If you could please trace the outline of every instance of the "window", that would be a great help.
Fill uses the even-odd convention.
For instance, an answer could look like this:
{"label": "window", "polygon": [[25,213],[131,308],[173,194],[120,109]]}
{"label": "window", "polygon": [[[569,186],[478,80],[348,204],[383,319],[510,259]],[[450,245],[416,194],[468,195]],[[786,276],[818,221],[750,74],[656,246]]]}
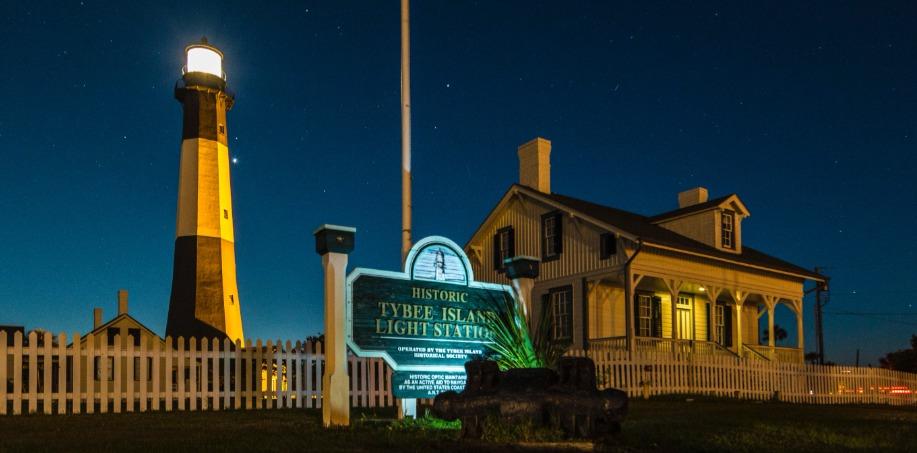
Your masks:
{"label": "window", "polygon": [[549,299],[550,313],[552,325],[552,338],[555,340],[572,340],[573,320],[572,286],[565,286],[549,290]]}
{"label": "window", "polygon": [[714,320],[717,337],[716,341],[723,346],[728,347],[732,347],[733,343],[732,334],[733,336],[732,319],[732,308],[728,303],[722,302],[717,302],[715,309],[715,313]]}
{"label": "window", "polygon": [[138,328],[129,328],[128,331],[128,336],[132,338],[133,340],[133,345],[136,347],[140,347],[141,340],[141,336],[140,329]]}
{"label": "window", "polygon": [[225,128],[223,124],[219,124],[218,126],[219,134],[223,135],[224,133],[225,135]]}
{"label": "window", "polygon": [[715,317],[714,326],[716,334],[717,339],[720,344],[724,344],[725,332],[725,313],[724,306],[718,303],[715,307]]}
{"label": "window", "polygon": [[[114,357],[94,357],[95,381],[113,381],[113,375],[112,371],[114,367],[113,365]],[[99,359],[108,359],[104,361],[105,365],[104,367],[100,366],[101,360]]]}
{"label": "window", "polygon": [[542,261],[547,261],[559,258],[562,251],[563,225],[561,212],[554,212],[542,215]]}
{"label": "window", "polygon": [[735,249],[735,238],[734,217],[734,213],[731,211],[723,211],[721,214],[721,243],[723,248],[731,249]]}
{"label": "window", "polygon": [[647,337],[651,337],[652,335],[653,316],[652,307],[652,297],[648,295],[638,295],[638,336]]}
{"label": "window", "polygon": [[[134,371],[133,375],[134,381],[140,381],[142,374],[140,358],[135,356],[133,359],[133,365]],[[147,369],[147,374],[146,381],[152,381],[152,365],[153,358],[147,358],[147,364],[146,371]]]}
{"label": "window", "polygon": [[514,237],[514,230],[512,226],[508,226],[498,230],[494,236],[493,247],[494,269],[499,271],[504,269],[505,265],[504,261],[508,258],[515,256]]}
{"label": "window", "polygon": [[233,306],[235,304],[234,295],[231,294],[229,296],[230,302]]}
{"label": "window", "polygon": [[224,209],[223,211],[223,215],[224,219],[228,219],[229,218],[228,215],[228,210]]}
{"label": "window", "polygon": [[107,342],[108,346],[114,346],[115,344],[115,337],[120,334],[120,329],[116,327],[111,327],[106,330],[107,337]]}
{"label": "window", "polygon": [[635,312],[634,310],[636,332],[637,336],[646,337],[662,337],[661,298],[655,296],[651,293],[638,293],[635,297]]}
{"label": "window", "polygon": [[612,233],[605,233],[600,236],[600,259],[604,260],[616,255],[616,247],[617,243],[615,235]]}

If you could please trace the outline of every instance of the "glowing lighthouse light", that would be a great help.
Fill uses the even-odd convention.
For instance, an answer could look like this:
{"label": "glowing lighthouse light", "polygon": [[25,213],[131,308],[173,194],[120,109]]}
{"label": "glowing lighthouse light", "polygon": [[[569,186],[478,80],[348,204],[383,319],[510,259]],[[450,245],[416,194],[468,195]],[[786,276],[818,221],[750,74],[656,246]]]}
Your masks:
{"label": "glowing lighthouse light", "polygon": [[222,62],[222,54],[216,49],[206,45],[193,45],[188,47],[186,51],[187,57],[187,72],[201,72],[211,74],[223,79]]}

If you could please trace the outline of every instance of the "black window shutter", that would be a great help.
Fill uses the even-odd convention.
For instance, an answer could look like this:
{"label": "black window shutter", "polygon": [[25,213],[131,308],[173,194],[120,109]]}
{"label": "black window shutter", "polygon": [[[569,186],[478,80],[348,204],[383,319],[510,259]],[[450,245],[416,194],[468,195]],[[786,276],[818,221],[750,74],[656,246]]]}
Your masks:
{"label": "black window shutter", "polygon": [[515,257],[516,255],[514,237],[514,228],[510,227],[508,231],[508,244],[509,256],[505,257],[508,258]]}
{"label": "black window shutter", "polygon": [[555,216],[555,238],[554,236],[556,254],[559,255],[563,252],[562,245],[563,247],[563,217],[562,213],[556,213]]}
{"label": "black window shutter", "polygon": [[713,326],[711,322],[713,317],[712,312],[713,306],[709,303],[704,304],[706,312],[706,327],[707,325],[706,334],[706,341],[712,341],[712,335],[711,333],[715,326]]}
{"label": "black window shutter", "polygon": [[549,338],[554,339],[554,334],[552,314],[552,307],[549,307],[550,303],[550,293],[546,293],[541,296],[541,317],[537,326],[543,326],[547,329],[545,333]]}
{"label": "black window shutter", "polygon": [[722,340],[722,344],[728,347],[732,347],[733,343],[732,338],[732,327],[733,323],[732,316],[732,309],[730,305],[726,304],[724,307],[724,339]]}
{"label": "black window shutter", "polygon": [[662,333],[661,298],[653,296],[652,299],[652,317],[653,321],[652,330],[652,337],[662,338]]}
{"label": "black window shutter", "polygon": [[545,221],[546,217],[542,217],[541,224],[540,232],[540,236],[541,254],[542,260],[548,258],[546,253],[547,249],[547,239],[546,234]]}
{"label": "black window shutter", "polygon": [[600,259],[604,260],[608,259],[616,254],[616,239],[614,234],[610,233],[605,233],[601,235],[600,246]]}
{"label": "black window shutter", "polygon": [[634,336],[640,336],[640,312],[639,295],[634,293],[634,298],[633,302],[634,308],[633,312],[634,318],[633,324],[634,326]]}
{"label": "black window shutter", "polygon": [[493,237],[493,247],[492,252],[494,269],[498,270],[502,269],[502,266],[500,254],[500,232],[498,231]]}

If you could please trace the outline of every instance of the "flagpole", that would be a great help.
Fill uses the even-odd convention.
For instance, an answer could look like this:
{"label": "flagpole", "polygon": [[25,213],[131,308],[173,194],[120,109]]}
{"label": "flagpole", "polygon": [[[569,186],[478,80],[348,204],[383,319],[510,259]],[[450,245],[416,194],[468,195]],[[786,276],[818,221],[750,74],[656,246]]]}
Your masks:
{"label": "flagpole", "polygon": [[[402,149],[402,243],[401,254],[403,265],[412,246],[411,225],[412,208],[411,203],[411,127],[410,104],[410,44],[409,21],[409,0],[401,0],[401,89]],[[397,399],[399,419],[406,417],[417,418],[417,400],[413,398]]]}
{"label": "flagpole", "polygon": [[402,144],[402,241],[401,256],[403,265],[412,245],[412,239],[411,235],[412,225],[411,185],[412,181],[411,168],[411,130],[410,101],[410,43],[409,20],[409,0],[401,0],[401,110],[402,128],[401,132]]}

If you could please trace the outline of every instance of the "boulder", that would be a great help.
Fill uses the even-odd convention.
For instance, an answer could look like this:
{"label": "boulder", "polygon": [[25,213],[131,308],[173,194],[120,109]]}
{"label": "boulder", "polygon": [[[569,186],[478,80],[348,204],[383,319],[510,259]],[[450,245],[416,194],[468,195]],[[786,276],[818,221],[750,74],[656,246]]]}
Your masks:
{"label": "boulder", "polygon": [[597,390],[594,363],[591,359],[579,357],[563,357],[558,362],[557,371],[545,368],[513,369],[501,372],[494,360],[474,360],[466,363],[467,381],[464,389],[460,394],[452,391],[442,393],[434,399],[433,415],[449,421],[458,419],[462,420],[462,436],[468,438],[480,438],[483,433],[483,423],[490,416],[509,423],[529,421],[535,426],[559,428],[569,437],[594,438],[617,432],[627,412],[628,398],[625,392],[615,389]]}

